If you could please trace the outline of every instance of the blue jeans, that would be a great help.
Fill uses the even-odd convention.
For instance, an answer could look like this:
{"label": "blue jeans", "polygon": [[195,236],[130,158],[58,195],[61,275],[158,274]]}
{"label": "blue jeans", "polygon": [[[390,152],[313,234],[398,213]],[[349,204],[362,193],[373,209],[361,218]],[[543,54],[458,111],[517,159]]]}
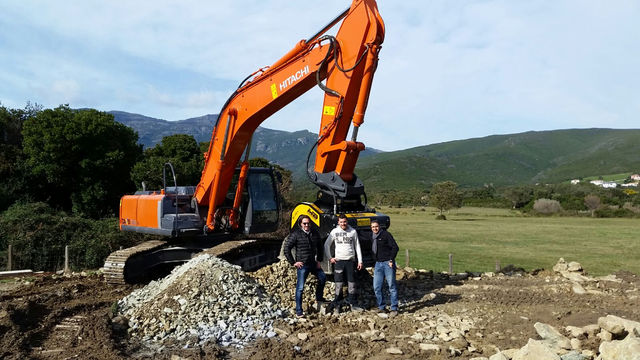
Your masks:
{"label": "blue jeans", "polygon": [[309,273],[314,274],[318,280],[316,288],[316,300],[319,301],[323,300],[323,292],[326,281],[326,276],[322,269],[317,267],[315,262],[309,265],[305,264],[299,269],[297,269],[297,279],[295,299],[296,303],[296,314],[299,315],[303,314],[302,305],[302,296],[304,288],[305,283]]}
{"label": "blue jeans", "polygon": [[391,299],[391,311],[398,311],[398,295],[396,283],[396,267],[394,262],[392,267],[389,266],[389,261],[384,262],[376,262],[374,269],[373,285],[378,307],[380,309],[384,309],[385,305],[382,292],[383,281],[385,278],[388,285]]}

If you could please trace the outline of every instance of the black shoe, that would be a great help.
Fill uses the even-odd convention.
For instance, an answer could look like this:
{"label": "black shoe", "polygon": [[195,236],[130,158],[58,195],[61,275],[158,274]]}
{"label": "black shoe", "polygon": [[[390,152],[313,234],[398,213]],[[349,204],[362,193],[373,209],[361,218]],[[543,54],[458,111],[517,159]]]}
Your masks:
{"label": "black shoe", "polygon": [[387,312],[386,308],[381,308],[383,309],[378,308],[377,311],[377,313],[387,313]]}

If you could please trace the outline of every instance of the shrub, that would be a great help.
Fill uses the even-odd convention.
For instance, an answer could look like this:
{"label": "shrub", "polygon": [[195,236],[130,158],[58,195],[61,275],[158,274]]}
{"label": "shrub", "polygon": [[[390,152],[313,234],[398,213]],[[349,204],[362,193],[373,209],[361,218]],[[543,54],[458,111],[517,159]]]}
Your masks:
{"label": "shrub", "polygon": [[533,209],[537,212],[541,214],[554,214],[563,210],[559,202],[556,200],[542,198],[534,201]]}
{"label": "shrub", "polygon": [[625,208],[613,208],[609,207],[607,208],[602,208],[595,211],[595,217],[604,218],[608,218],[615,217],[619,218],[626,217],[633,217],[634,215],[633,211],[630,210]]}
{"label": "shrub", "polygon": [[74,269],[93,269],[101,267],[107,255],[121,246],[128,247],[143,240],[146,236],[130,233],[123,233],[118,230],[116,218],[97,220],[88,219],[77,216],[71,216],[64,212],[55,210],[45,203],[28,203],[24,204],[15,204],[6,211],[0,215],[0,250],[4,251],[10,243],[13,248],[13,268],[18,269],[28,269],[50,271],[62,269],[64,265],[64,246],[69,245],[70,266]]}

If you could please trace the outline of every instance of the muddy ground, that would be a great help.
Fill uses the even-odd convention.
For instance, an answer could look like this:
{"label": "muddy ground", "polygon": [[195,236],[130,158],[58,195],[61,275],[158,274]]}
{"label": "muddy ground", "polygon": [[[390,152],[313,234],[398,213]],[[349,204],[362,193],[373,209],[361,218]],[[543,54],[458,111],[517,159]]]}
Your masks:
{"label": "muddy ground", "polygon": [[[321,359],[346,357],[364,359],[412,358],[459,359],[493,355],[499,349],[521,348],[531,338],[538,338],[533,325],[537,322],[549,324],[562,331],[567,326],[584,326],[597,323],[598,318],[609,314],[640,321],[640,277],[624,272],[616,273],[618,281],[599,281],[590,283],[591,293],[577,294],[568,280],[548,270],[533,274],[457,277],[421,272],[399,271],[401,295],[400,315],[394,318],[382,318],[374,311],[344,313],[338,316],[309,313],[302,321],[282,320],[275,325],[278,336],[260,341],[243,349],[227,348],[211,345],[201,348],[184,348],[179,344],[144,344],[127,336],[127,331],[112,322],[115,302],[131,292],[135,286],[107,286],[100,275],[64,277],[51,274],[0,282],[0,359],[119,359],[138,358],[171,359],[188,358],[291,359],[304,358]],[[590,338],[583,341],[583,349],[597,350],[600,339]],[[421,350],[420,343],[438,344],[442,351]],[[386,351],[392,347],[403,353],[394,355]]]}

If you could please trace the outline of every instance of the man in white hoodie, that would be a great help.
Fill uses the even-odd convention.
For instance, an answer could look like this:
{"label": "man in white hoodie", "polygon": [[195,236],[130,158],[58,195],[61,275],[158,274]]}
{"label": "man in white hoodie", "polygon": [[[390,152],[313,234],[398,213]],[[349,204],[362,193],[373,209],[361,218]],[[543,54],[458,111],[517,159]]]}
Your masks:
{"label": "man in white hoodie", "polygon": [[338,226],[331,231],[325,243],[325,254],[328,254],[330,261],[334,266],[335,297],[329,307],[337,310],[337,306],[342,299],[342,285],[346,277],[348,287],[348,302],[351,306],[351,310],[362,310],[356,304],[356,293],[355,270],[361,270],[363,266],[362,254],[356,230],[349,226],[346,215],[338,215]]}

